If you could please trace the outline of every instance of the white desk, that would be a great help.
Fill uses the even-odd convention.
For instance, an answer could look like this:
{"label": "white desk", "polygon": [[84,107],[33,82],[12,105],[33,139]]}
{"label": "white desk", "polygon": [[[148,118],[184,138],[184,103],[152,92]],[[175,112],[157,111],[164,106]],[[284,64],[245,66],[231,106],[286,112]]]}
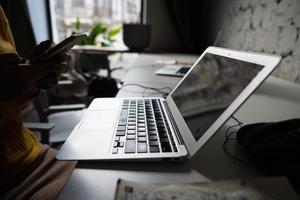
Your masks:
{"label": "white desk", "polygon": [[[204,147],[200,149],[192,159],[180,163],[162,162],[100,162],[96,163],[80,162],[67,183],[58,199],[113,199],[116,183],[118,178],[122,178],[135,181],[148,182],[174,182],[199,181],[244,178],[258,176],[264,176],[260,171],[237,161],[233,160],[225,155],[222,148],[225,129],[233,122],[229,120],[207,143]],[[234,116],[244,123],[253,123],[263,121],[274,121],[300,117],[300,95],[295,95],[300,93],[300,86],[286,81],[274,78],[269,78],[247,101],[236,113]],[[161,55],[157,56],[148,54],[140,56],[136,61],[134,66],[122,80],[126,83],[138,83],[152,87],[174,87],[181,78],[177,78],[162,76],[157,76],[152,73],[159,67],[152,64],[156,59],[174,59],[174,56],[179,59],[193,60],[197,59],[193,56],[171,55]],[[118,96],[141,96],[143,89],[135,86],[129,86],[119,91]],[[240,155],[239,147],[235,143],[231,143],[229,150]]]}

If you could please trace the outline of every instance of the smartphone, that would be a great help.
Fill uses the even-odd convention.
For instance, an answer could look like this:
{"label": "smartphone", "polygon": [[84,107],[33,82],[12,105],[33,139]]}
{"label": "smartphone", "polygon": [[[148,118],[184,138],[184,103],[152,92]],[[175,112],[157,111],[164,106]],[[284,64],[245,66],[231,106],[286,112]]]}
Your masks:
{"label": "smartphone", "polygon": [[74,34],[65,39],[63,41],[52,47],[43,54],[31,60],[31,63],[42,63],[46,62],[59,55],[60,54],[65,53],[71,49],[74,46],[78,44],[88,36],[85,34]]}

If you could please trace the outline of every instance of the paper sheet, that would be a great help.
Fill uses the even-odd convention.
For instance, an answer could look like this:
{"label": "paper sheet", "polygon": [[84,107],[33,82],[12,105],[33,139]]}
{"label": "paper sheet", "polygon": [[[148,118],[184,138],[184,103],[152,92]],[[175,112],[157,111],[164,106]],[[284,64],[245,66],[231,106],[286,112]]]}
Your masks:
{"label": "paper sheet", "polygon": [[280,177],[278,178],[264,178],[245,180],[221,181],[216,182],[198,183],[174,184],[166,184],[156,183],[158,184],[139,183],[123,180],[119,180],[118,182],[115,200],[266,200],[277,199],[275,200],[284,199],[299,199],[289,184],[286,178]]}

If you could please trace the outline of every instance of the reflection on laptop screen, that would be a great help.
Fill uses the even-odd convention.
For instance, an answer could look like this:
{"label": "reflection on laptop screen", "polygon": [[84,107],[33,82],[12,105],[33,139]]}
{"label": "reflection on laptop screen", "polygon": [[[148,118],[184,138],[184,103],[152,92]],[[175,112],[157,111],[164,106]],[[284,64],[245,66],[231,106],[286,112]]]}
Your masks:
{"label": "reflection on laptop screen", "polygon": [[263,67],[263,66],[243,61],[207,53],[197,64],[172,95],[174,101],[190,129],[195,139],[198,140],[217,119],[243,90],[247,86]]}

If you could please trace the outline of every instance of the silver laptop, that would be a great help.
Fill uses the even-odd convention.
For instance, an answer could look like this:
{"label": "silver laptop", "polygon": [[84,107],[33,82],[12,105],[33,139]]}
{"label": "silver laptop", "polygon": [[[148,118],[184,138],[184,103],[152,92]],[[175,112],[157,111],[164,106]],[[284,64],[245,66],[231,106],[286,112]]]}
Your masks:
{"label": "silver laptop", "polygon": [[279,63],[281,58],[277,56],[223,49],[224,48],[208,47],[170,94],[167,98],[98,98],[94,99],[81,121],[75,128],[56,156],[58,160],[116,160],[139,159],[155,159],[170,158],[174,159],[189,158],[193,156],[231,116],[251,94],[275,68]]}

